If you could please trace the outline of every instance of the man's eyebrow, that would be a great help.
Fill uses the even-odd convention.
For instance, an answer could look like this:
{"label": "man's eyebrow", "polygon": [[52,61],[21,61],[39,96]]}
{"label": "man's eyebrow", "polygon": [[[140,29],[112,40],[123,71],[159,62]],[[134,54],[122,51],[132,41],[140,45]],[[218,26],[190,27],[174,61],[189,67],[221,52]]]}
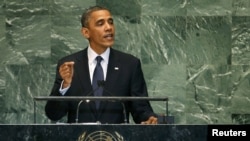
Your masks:
{"label": "man's eyebrow", "polygon": [[[95,23],[104,22],[105,20],[106,19],[98,19],[98,21],[97,19]],[[107,21],[114,21],[112,17],[111,17],[107,19]]]}
{"label": "man's eyebrow", "polygon": [[103,19],[99,19],[95,22],[97,23],[105,20]]}

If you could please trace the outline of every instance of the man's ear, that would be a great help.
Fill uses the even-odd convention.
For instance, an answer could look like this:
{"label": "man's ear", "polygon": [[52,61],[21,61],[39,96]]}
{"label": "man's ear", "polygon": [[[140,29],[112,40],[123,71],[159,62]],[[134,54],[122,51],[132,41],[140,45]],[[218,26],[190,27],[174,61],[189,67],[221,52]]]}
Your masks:
{"label": "man's ear", "polygon": [[83,36],[87,39],[89,38],[89,32],[88,28],[82,27],[81,32]]}

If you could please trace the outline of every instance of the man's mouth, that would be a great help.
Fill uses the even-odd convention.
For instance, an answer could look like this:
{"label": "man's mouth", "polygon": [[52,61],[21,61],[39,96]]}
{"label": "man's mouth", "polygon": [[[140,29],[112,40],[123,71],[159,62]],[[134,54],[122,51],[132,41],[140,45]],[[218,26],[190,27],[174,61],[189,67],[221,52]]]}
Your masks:
{"label": "man's mouth", "polygon": [[109,39],[113,39],[113,34],[106,34],[104,37],[104,38]]}

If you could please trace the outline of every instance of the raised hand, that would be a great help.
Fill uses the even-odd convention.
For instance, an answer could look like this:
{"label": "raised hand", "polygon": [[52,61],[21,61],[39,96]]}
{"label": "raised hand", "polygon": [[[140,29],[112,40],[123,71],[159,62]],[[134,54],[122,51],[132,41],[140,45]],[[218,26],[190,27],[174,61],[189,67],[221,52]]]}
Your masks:
{"label": "raised hand", "polygon": [[73,75],[74,73],[74,62],[72,61],[70,62],[66,62],[61,65],[59,69],[59,73],[62,78],[64,81],[63,83],[62,88],[66,88],[67,87],[71,84]]}

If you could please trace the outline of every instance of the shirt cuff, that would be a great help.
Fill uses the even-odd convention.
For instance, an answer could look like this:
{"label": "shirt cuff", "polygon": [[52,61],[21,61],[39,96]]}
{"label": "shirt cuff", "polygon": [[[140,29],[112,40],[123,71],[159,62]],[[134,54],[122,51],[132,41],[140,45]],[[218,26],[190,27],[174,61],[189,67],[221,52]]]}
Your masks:
{"label": "shirt cuff", "polygon": [[60,94],[64,96],[65,94],[68,90],[70,86],[66,87],[67,88],[62,88],[63,82],[65,81],[62,81],[61,85],[59,90]]}

